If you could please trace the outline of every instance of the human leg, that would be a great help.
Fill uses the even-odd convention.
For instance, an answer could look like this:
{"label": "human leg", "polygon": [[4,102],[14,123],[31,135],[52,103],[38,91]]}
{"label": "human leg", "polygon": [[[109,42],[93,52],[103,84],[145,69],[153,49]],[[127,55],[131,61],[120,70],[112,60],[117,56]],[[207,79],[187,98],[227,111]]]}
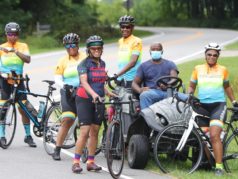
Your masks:
{"label": "human leg", "polygon": [[159,101],[167,97],[167,93],[164,91],[157,89],[151,89],[147,91],[144,91],[144,92],[140,94],[140,105],[141,109],[147,108],[148,107],[154,103]]}
{"label": "human leg", "polygon": [[95,162],[94,158],[97,145],[98,141],[98,134],[100,127],[100,125],[98,125],[92,124],[90,129],[90,133],[89,136],[90,136],[88,145],[89,153],[87,164],[87,170],[90,171],[98,171],[102,169],[102,168],[96,165]]}

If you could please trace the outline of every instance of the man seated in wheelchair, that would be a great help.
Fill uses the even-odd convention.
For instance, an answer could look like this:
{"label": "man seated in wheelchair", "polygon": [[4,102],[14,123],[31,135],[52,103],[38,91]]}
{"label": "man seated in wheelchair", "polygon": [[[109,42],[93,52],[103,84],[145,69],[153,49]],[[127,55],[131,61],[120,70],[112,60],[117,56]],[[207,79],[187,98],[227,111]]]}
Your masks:
{"label": "man seated in wheelchair", "polygon": [[[155,103],[164,99],[168,97],[172,97],[175,92],[177,93],[179,89],[182,85],[182,80],[178,76],[178,70],[174,62],[166,59],[162,58],[163,51],[163,47],[161,43],[153,43],[150,48],[151,59],[141,64],[138,69],[135,77],[132,84],[132,89],[139,94],[140,103],[140,107],[142,111],[142,115],[150,121],[148,113],[149,115],[151,112],[151,120],[155,119],[154,113],[161,114],[156,112],[151,111],[148,107],[149,107]],[[187,95],[182,93],[178,93],[179,97],[184,100],[187,98]],[[168,107],[170,108],[170,104]],[[142,86],[143,83],[143,88]]]}

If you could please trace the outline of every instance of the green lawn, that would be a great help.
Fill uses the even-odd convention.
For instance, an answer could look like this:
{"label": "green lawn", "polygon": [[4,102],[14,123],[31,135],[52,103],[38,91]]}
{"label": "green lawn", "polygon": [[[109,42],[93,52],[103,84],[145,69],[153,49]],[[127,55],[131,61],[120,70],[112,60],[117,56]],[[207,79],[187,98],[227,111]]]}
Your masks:
{"label": "green lawn", "polygon": [[[237,57],[228,57],[226,58],[220,58],[218,62],[222,65],[226,66],[230,74],[230,83],[233,88],[234,94],[235,92],[236,99],[238,99],[238,77],[237,73],[238,69],[238,62]],[[180,77],[186,85],[186,89],[188,87],[190,76],[195,65],[205,63],[205,59],[200,59],[193,61],[184,63],[179,65],[178,66],[180,73],[179,75]],[[200,170],[188,175],[188,174],[177,171],[177,173],[172,175],[173,176],[178,178],[189,179],[197,179],[214,178],[215,176],[213,172],[211,171],[206,171]],[[147,166],[147,169],[155,172],[162,173],[158,167],[157,167],[155,162],[153,161],[153,157],[150,158],[152,158]],[[220,178],[224,179],[227,178],[233,178],[238,176],[238,171],[234,172],[236,173],[228,174],[223,175],[225,176],[219,177]],[[230,103],[228,103],[228,106],[230,106]]]}

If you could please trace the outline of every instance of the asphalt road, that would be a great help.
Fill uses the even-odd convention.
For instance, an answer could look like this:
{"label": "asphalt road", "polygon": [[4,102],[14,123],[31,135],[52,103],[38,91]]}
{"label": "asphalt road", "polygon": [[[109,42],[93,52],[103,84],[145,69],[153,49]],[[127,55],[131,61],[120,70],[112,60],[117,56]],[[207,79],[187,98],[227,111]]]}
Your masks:
{"label": "asphalt road", "polygon": [[[30,148],[23,142],[24,134],[20,119],[19,118],[16,134],[12,145],[6,150],[0,149],[0,179],[43,179],[86,178],[95,178],[102,179],[111,178],[107,170],[106,159],[102,156],[96,156],[97,163],[103,167],[103,171],[98,173],[91,172],[87,172],[83,164],[84,171],[81,175],[72,174],[71,169],[73,150],[62,151],[62,161],[58,162],[52,160],[51,157],[46,154],[43,147],[42,140],[34,136],[34,138],[37,144],[37,148]],[[228,44],[238,39],[238,32],[230,30],[204,29],[192,28],[146,28],[152,31],[156,34],[149,37],[143,38],[143,61],[148,60],[149,58],[149,47],[152,42],[161,42],[164,47],[164,52],[163,57],[174,61],[176,63],[180,63],[187,60],[191,60],[198,57],[202,57],[203,55],[205,45],[210,42],[216,42],[223,45]],[[32,56],[32,62],[25,65],[25,70],[29,75],[31,79],[30,83],[31,91],[39,93],[46,93],[47,85],[41,82],[43,79],[53,80],[53,70],[59,58],[67,52],[63,51],[59,51],[50,53],[35,55]],[[125,166],[121,178],[132,179],[149,178],[171,178],[169,175],[158,174],[143,170],[130,170],[125,161]],[[116,64],[117,54],[117,43],[104,45],[104,51],[103,58],[106,62],[109,74],[114,74],[117,70]],[[38,105],[37,100],[33,100],[34,105]],[[55,93],[56,99],[59,94]]]}

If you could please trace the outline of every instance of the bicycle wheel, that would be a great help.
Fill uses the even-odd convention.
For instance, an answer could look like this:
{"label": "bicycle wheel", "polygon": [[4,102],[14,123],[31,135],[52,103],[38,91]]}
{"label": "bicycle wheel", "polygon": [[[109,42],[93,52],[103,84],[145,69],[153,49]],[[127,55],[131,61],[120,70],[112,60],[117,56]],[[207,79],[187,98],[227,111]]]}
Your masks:
{"label": "bicycle wheel", "polygon": [[4,149],[8,148],[11,144],[13,140],[15,134],[17,122],[16,119],[16,111],[15,104],[12,104],[11,101],[6,101],[2,107],[0,112],[1,116],[0,124],[4,132],[2,133],[5,134],[6,142],[6,144],[2,146],[0,146]]}
{"label": "bicycle wheel", "polygon": [[238,131],[236,130],[229,138],[226,142],[224,148],[224,154],[223,161],[224,167],[227,172],[233,172],[238,170],[238,149],[237,151],[238,145]]}
{"label": "bicycle wheel", "polygon": [[203,153],[203,145],[200,137],[198,133],[194,130],[193,129],[187,140],[182,150],[180,151],[176,151],[177,146],[181,139],[184,132],[187,128],[185,127],[186,126],[174,124],[176,125],[171,125],[167,127],[157,135],[154,147],[154,157],[159,168],[165,173],[180,171],[191,173],[197,169],[202,159]]}
{"label": "bicycle wheel", "polygon": [[52,155],[54,152],[54,147],[56,143],[56,139],[59,128],[61,124],[61,122],[60,117],[62,113],[61,108],[59,103],[55,103],[57,104],[50,106],[46,114],[46,118],[44,122],[43,142],[44,147],[46,152],[50,155]]}
{"label": "bicycle wheel", "polygon": [[113,178],[119,178],[123,168],[124,162],[125,150],[123,137],[120,125],[121,124],[117,121],[112,121],[109,126],[107,131],[106,142],[106,156],[108,169],[110,173]]}

